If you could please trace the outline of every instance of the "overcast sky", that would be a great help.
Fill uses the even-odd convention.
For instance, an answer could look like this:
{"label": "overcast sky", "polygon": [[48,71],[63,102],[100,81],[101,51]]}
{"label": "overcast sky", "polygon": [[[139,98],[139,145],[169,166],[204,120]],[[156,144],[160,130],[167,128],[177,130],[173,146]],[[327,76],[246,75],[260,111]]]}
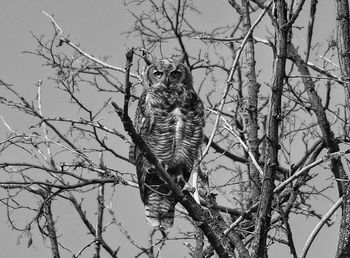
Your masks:
{"label": "overcast sky", "polygon": [[[133,20],[119,0],[63,0],[59,1],[47,0],[0,0],[0,30],[1,34],[0,63],[0,79],[12,84],[21,89],[24,94],[33,94],[33,83],[41,79],[46,81],[45,69],[41,66],[42,60],[22,53],[22,51],[35,49],[36,44],[30,32],[39,35],[52,33],[52,27],[49,19],[41,13],[41,9],[55,16],[56,20],[67,35],[76,43],[81,43],[83,49],[97,57],[111,56],[108,62],[113,65],[123,67],[125,51],[133,44],[133,39],[127,39],[122,33],[129,29]],[[12,231],[6,220],[5,210],[0,206],[0,257],[10,257],[44,258],[49,257],[51,251],[47,248],[42,248],[39,242],[35,242],[32,248],[26,248],[26,242],[18,243],[18,232]],[[231,19],[232,11],[226,1],[211,1],[207,0],[201,2],[199,7],[203,14],[203,22],[200,26],[209,28],[218,21],[218,16],[222,20],[227,18],[227,24]],[[330,257],[334,256],[337,240],[338,219],[337,225],[330,229],[323,229],[322,234],[315,240],[319,243],[312,247],[309,258]],[[143,214],[134,219],[130,214],[135,212],[143,213],[143,209],[139,200],[135,207],[124,207],[118,211],[118,215],[129,227],[134,228],[130,231],[141,240],[147,235],[143,232],[148,229],[143,218]],[[333,21],[327,20],[327,12],[333,12],[333,2],[325,1],[319,1],[318,24],[317,37],[324,38],[330,33]],[[296,239],[298,253],[302,249],[302,245],[317,222],[313,220],[295,222],[294,234],[301,236]],[[139,197],[135,189],[118,188],[117,197],[125,200],[133,196],[135,201]],[[53,97],[48,104],[47,108],[53,108],[61,104]],[[63,220],[75,222],[76,218],[68,213],[61,216]],[[4,136],[5,128],[0,125],[0,137]],[[272,258],[278,257],[278,250],[274,250]],[[20,126],[22,121],[11,121],[15,125]],[[322,211],[329,210],[329,203],[327,203]],[[124,243],[124,239],[115,239],[119,243]],[[69,233],[69,228],[65,228],[65,232]],[[79,250],[79,246],[75,246],[75,251]],[[35,241],[42,241],[39,237]],[[173,257],[178,257],[176,252]],[[123,250],[125,256],[127,251]],[[0,110],[0,115],[4,115]]]}

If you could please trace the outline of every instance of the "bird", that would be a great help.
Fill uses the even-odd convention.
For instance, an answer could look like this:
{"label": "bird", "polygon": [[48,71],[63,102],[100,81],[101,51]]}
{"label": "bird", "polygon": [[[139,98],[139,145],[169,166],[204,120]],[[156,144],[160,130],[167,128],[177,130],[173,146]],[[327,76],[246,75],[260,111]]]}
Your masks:
{"label": "bird", "polygon": [[[184,59],[175,57],[156,59],[149,53],[145,58],[147,66],[143,74],[143,90],[136,109],[134,123],[136,131],[143,139],[152,152],[156,156],[171,178],[181,189],[185,190],[193,168],[200,155],[203,138],[203,129],[205,124],[203,103],[194,89],[192,75],[188,66],[184,63]],[[130,145],[129,158],[135,165],[141,199],[144,205],[146,220],[155,228],[164,232],[173,227],[175,207],[178,202],[166,183],[157,173],[154,167],[147,161],[143,151],[133,143]]]}

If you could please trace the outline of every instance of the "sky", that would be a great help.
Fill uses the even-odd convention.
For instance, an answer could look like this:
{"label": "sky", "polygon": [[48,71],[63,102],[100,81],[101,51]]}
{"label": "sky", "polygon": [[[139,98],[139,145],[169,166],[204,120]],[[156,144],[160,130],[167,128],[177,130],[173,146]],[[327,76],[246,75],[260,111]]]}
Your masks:
{"label": "sky", "polygon": [[[52,33],[52,26],[48,17],[43,14],[41,10],[54,15],[57,22],[73,42],[80,43],[83,49],[96,57],[110,56],[108,63],[120,67],[124,66],[124,56],[127,49],[134,44],[138,45],[134,38],[127,38],[123,32],[127,31],[131,26],[133,19],[120,1],[105,0],[101,1],[93,0],[56,1],[50,0],[34,0],[30,1],[22,0],[0,0],[0,30],[1,34],[0,63],[0,79],[16,86],[25,96],[34,96],[33,86],[35,82],[41,79],[46,80],[48,69],[42,66],[42,60],[21,52],[35,49],[36,43],[30,32],[39,35]],[[138,197],[137,190],[124,187],[118,187],[114,195],[113,206],[117,209],[116,213],[125,226],[135,238],[142,242],[147,234],[148,227],[143,218],[143,209],[140,202],[134,202]],[[19,238],[18,232],[12,231],[6,220],[5,210],[0,207],[0,257],[14,258],[23,256],[40,258],[49,257],[50,251],[48,247],[43,247],[41,238],[36,236],[33,246],[29,248],[26,247],[25,237]],[[219,13],[222,24],[232,21],[232,11],[226,1],[221,1],[213,7],[212,0],[201,1],[200,8],[202,13],[198,18],[203,22],[197,26],[203,30],[215,27]],[[333,257],[337,241],[337,230],[340,216],[337,216],[336,225],[329,229],[325,228],[317,239],[318,244],[312,247],[308,257],[312,258],[323,257]],[[83,233],[77,234],[72,227],[65,225],[80,223],[75,214],[61,213],[59,222],[63,224],[60,233],[68,236],[67,245],[73,246],[74,251],[79,250],[79,245],[74,246],[73,242],[78,241],[76,237],[86,238]],[[308,234],[317,223],[314,219],[294,221],[296,230],[295,234],[301,236],[296,238],[299,253]],[[315,31],[316,37],[323,38],[328,36],[332,28],[332,22],[325,19],[318,19],[319,26]],[[5,113],[0,108],[0,113],[15,127],[20,128],[24,121],[19,119],[13,114]],[[45,108],[50,112],[63,104],[60,99],[53,96],[45,104]],[[331,11],[333,3],[327,4],[319,0],[319,18]],[[115,245],[121,244],[132,248],[128,242],[119,234],[115,240]],[[331,208],[329,204],[318,203],[320,207],[324,212]],[[271,250],[271,258],[278,257],[279,250]],[[123,248],[121,257],[128,257],[128,248]],[[62,203],[58,203],[57,210],[64,210],[66,206]],[[5,137],[4,127],[0,125],[0,136]],[[172,257],[179,257],[177,251]],[[170,243],[168,248],[176,248]]]}

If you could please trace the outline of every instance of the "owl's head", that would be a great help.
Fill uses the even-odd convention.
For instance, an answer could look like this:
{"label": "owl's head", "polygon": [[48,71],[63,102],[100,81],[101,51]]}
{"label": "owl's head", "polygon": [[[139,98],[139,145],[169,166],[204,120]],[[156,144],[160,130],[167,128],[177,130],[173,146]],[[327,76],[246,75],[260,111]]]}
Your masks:
{"label": "owl's head", "polygon": [[188,87],[192,88],[192,76],[189,68],[185,65],[181,59],[171,58],[167,58],[155,60],[152,58],[148,58],[146,61],[148,65],[145,72],[145,79],[148,87],[160,87],[168,90],[175,89],[180,86],[188,88]]}

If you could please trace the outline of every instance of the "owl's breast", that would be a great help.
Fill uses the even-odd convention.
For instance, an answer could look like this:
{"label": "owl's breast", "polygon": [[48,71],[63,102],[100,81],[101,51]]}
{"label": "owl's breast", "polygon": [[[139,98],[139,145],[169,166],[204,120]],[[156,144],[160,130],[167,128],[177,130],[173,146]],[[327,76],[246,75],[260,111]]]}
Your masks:
{"label": "owl's breast", "polygon": [[152,122],[149,133],[144,136],[146,142],[152,151],[161,161],[166,163],[171,166],[184,165],[190,170],[194,161],[198,155],[202,139],[202,131],[204,123],[203,114],[203,107],[200,100],[196,94],[191,92],[184,94],[162,91],[161,92],[153,91],[148,93],[145,100],[146,108],[145,108],[147,115]]}
{"label": "owl's breast", "polygon": [[173,112],[168,112],[167,108],[155,108],[154,106],[152,113],[153,120],[153,124],[150,133],[147,135],[145,140],[150,148],[159,159],[168,163],[173,159],[175,147],[181,142],[182,136],[182,129],[183,121],[180,117],[179,111],[175,108]]}

